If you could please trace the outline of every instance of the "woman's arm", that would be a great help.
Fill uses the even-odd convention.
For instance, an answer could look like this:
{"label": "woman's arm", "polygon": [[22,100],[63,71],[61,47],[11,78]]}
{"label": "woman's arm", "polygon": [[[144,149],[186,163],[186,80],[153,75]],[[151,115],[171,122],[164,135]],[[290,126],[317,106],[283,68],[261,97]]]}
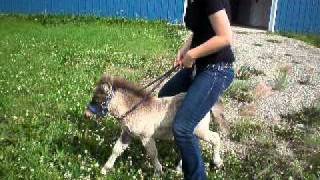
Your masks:
{"label": "woman's arm", "polygon": [[188,51],[182,60],[183,66],[188,68],[192,66],[194,60],[211,54],[216,52],[229,45],[232,43],[232,33],[230,23],[227,14],[225,10],[221,10],[209,16],[209,19],[212,27],[216,34],[216,36],[211,37],[209,40],[198,46]]}
{"label": "woman's arm", "polygon": [[190,50],[191,45],[193,37],[193,33],[191,33],[188,37],[186,41],[184,43],[181,49],[180,50],[180,51],[185,52],[184,55],[186,52]]}

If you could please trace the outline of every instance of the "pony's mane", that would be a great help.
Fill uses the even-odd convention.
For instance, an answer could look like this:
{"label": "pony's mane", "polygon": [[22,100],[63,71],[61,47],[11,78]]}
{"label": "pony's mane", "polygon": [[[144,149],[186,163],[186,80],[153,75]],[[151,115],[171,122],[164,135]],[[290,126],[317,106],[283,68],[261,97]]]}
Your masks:
{"label": "pony's mane", "polygon": [[113,88],[117,89],[121,89],[133,94],[134,95],[135,95],[142,98],[147,97],[145,98],[150,99],[151,97],[151,95],[150,95],[140,87],[137,85],[133,83],[118,77],[111,77],[105,74],[104,74],[98,83],[98,87],[99,86],[103,84],[107,83],[111,84]]}

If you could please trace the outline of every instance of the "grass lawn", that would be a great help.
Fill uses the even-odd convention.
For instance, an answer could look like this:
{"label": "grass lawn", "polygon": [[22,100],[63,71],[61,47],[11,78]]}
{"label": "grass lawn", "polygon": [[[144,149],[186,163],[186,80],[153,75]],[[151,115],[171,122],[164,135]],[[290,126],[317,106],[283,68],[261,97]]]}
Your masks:
{"label": "grass lawn", "polygon": [[291,38],[297,39],[305,42],[316,47],[320,48],[320,35],[305,35],[290,33],[280,33],[281,35]]}
{"label": "grass lawn", "polygon": [[[100,175],[100,170],[110,154],[112,147],[120,132],[119,125],[112,117],[97,123],[84,121],[82,115],[84,108],[89,100],[95,83],[102,73],[106,72],[111,75],[117,75],[136,82],[153,78],[159,75],[169,67],[178,47],[181,43],[185,33],[178,26],[170,26],[162,22],[153,22],[114,20],[97,20],[93,18],[53,17],[28,17],[0,16],[0,163],[0,179],[82,179],[86,178],[99,179],[139,179],[143,176],[150,179],[153,175],[153,169],[144,154],[144,150],[139,142],[135,141],[130,147],[118,160],[115,165],[115,170],[106,176]],[[241,157],[234,153],[229,152],[224,155],[225,164],[224,169],[218,170],[209,167],[209,179],[229,179],[274,178],[291,177],[315,179],[320,177],[319,166],[320,153],[312,151],[319,148],[319,136],[312,132],[302,134],[291,128],[284,129],[271,128],[270,132],[265,130],[263,125],[249,124],[244,121],[239,123],[232,128],[234,141],[244,141],[250,138],[251,133],[257,135],[256,143],[250,154],[245,157]],[[173,179],[181,177],[172,171],[178,160],[177,155],[172,149],[172,143],[164,142],[158,143],[160,160],[164,167],[163,179]],[[304,149],[297,149],[298,156],[293,159],[287,159],[277,154],[273,138],[285,139],[292,138],[295,142],[303,145]],[[210,162],[209,152],[204,151],[205,162]],[[299,114],[287,119],[301,119]],[[319,126],[318,122],[314,119],[312,126]],[[307,137],[308,143],[302,140]],[[265,134],[260,132],[269,132]]]}

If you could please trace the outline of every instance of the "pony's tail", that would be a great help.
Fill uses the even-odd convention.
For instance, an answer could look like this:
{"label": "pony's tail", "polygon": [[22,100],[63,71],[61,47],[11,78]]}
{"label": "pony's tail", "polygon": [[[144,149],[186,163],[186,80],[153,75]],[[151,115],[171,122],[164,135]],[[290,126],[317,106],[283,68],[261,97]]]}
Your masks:
{"label": "pony's tail", "polygon": [[229,124],[225,118],[224,113],[224,107],[222,101],[222,99],[219,99],[217,103],[211,108],[210,112],[212,121],[213,121],[217,123],[220,130],[223,135],[228,135],[230,131],[230,127]]}

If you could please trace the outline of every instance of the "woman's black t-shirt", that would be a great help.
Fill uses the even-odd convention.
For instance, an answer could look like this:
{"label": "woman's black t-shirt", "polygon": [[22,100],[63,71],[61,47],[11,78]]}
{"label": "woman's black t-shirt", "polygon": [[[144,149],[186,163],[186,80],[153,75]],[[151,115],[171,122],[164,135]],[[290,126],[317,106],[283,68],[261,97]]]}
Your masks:
{"label": "woman's black t-shirt", "polygon": [[[191,48],[197,47],[208,40],[212,37],[216,35],[216,34],[211,25],[209,18],[209,16],[221,10],[225,9],[230,18],[230,9],[229,0],[188,0],[188,3],[185,16],[184,18],[186,26],[189,29],[193,32],[193,37],[192,41]],[[230,46],[228,46],[217,52],[201,58],[196,61],[197,69],[201,69],[210,64],[214,64],[219,62],[223,62],[232,63],[235,59],[232,51]]]}

